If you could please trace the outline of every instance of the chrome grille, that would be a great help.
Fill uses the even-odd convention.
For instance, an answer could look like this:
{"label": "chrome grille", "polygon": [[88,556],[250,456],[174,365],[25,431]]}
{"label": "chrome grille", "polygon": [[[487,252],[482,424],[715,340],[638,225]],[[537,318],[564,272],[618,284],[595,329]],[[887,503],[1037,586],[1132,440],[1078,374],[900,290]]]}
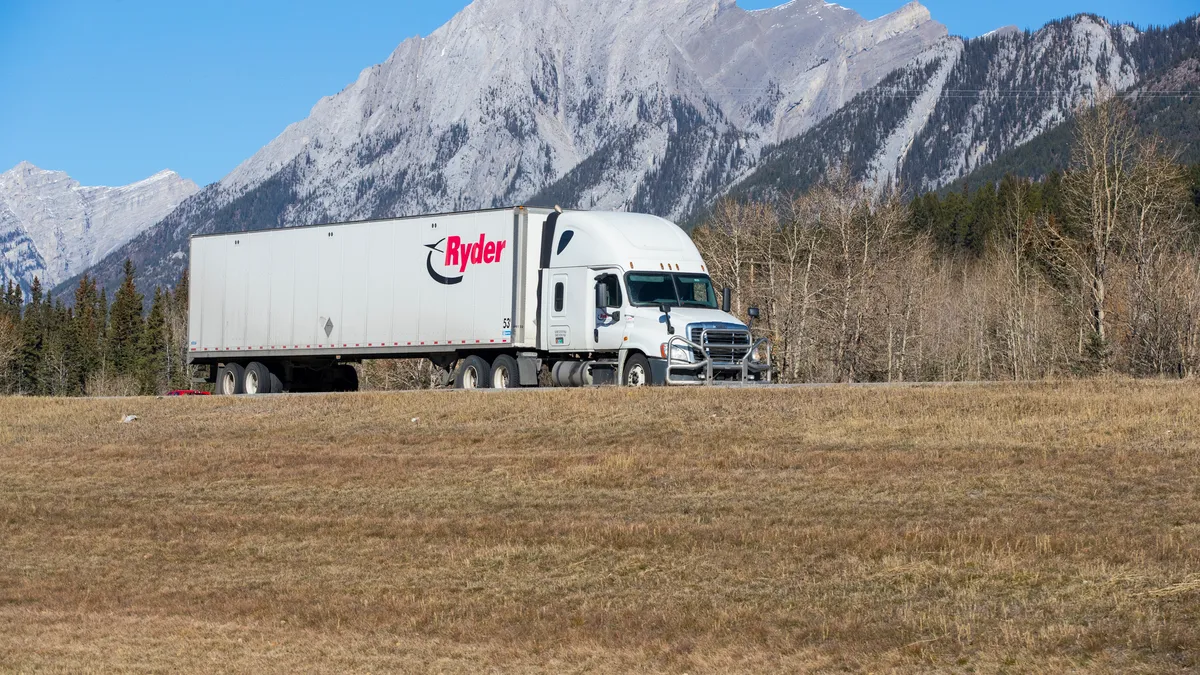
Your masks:
{"label": "chrome grille", "polygon": [[[692,326],[690,332],[691,341],[706,348],[711,359],[716,363],[729,362],[734,363],[739,362],[744,358],[751,345],[750,333],[744,330],[711,328],[706,330],[701,326]],[[698,359],[704,355],[697,354]]]}

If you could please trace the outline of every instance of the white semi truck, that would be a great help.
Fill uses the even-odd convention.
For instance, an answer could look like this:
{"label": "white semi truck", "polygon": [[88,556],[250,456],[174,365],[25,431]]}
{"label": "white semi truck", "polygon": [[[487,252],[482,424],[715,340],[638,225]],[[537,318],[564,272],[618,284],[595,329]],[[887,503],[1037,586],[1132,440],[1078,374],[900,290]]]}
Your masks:
{"label": "white semi truck", "polygon": [[701,384],[725,380],[770,381],[770,347],[766,340],[753,340],[749,327],[729,313],[729,290],[717,297],[703,259],[686,233],[671,222],[645,214],[514,208],[192,237],[188,358],[220,394],[257,394],[287,391],[351,391],[359,387],[354,363],[377,358],[429,358],[459,388],[536,386],[544,364],[555,386]]}

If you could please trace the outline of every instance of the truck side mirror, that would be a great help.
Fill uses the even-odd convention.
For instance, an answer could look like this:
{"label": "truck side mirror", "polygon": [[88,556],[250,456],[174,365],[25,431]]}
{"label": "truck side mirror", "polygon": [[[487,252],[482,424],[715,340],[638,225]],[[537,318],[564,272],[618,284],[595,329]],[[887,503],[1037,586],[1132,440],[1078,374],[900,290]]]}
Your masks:
{"label": "truck side mirror", "polygon": [[660,311],[665,315],[665,320],[668,334],[673,336],[675,332],[671,323],[670,314],[670,306],[666,303],[661,303],[659,306]]}
{"label": "truck side mirror", "polygon": [[722,299],[721,310],[726,313],[731,312],[731,299],[732,291],[730,287],[725,287],[722,292]]}
{"label": "truck side mirror", "polygon": [[595,288],[596,298],[596,309],[603,312],[608,305],[608,299],[607,286],[601,281],[597,281]]}
{"label": "truck side mirror", "polygon": [[757,319],[760,315],[760,311],[758,307],[749,307],[748,310],[748,316],[752,319]]}

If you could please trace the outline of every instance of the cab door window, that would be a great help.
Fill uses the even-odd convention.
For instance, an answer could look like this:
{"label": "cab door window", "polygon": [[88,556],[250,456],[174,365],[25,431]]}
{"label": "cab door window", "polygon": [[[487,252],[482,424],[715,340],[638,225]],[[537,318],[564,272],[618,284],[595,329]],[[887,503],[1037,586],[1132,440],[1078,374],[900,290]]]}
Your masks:
{"label": "cab door window", "polygon": [[606,290],[607,302],[604,308],[611,308],[618,309],[623,306],[623,300],[619,278],[616,274],[607,274],[597,278],[597,284],[604,286]]}

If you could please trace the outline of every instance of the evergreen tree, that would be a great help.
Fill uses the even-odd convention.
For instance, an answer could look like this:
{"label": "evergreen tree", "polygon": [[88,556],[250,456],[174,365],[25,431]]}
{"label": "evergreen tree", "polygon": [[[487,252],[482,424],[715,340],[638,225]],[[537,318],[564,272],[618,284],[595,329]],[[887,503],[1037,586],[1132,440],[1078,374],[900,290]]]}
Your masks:
{"label": "evergreen tree", "polygon": [[115,295],[110,312],[109,329],[106,342],[108,362],[115,373],[122,375],[137,375],[140,369],[141,361],[142,336],[145,330],[143,319],[143,296],[137,291],[135,283],[135,269],[132,261],[127,259],[124,268],[124,277],[121,285]]}
{"label": "evergreen tree", "polygon": [[161,288],[156,288],[151,307],[141,337],[139,350],[141,357],[141,386],[143,394],[151,395],[159,393],[166,387],[169,377],[167,370],[167,356],[170,346],[168,341],[167,324],[167,312],[168,296],[162,292]]}
{"label": "evergreen tree", "polygon": [[22,322],[23,347],[20,362],[20,377],[19,388],[23,393],[32,394],[45,393],[39,382],[38,374],[40,371],[46,333],[48,298],[47,303],[43,303],[43,293],[39,277],[35,276],[30,287],[30,301],[26,309]]}
{"label": "evergreen tree", "polygon": [[103,356],[103,342],[107,308],[103,293],[97,290],[95,279],[86,274],[80,280],[75,292],[75,304],[73,309],[68,311],[66,336],[64,348],[69,376],[65,386],[67,394],[76,395],[86,392],[86,384],[88,377],[99,369]]}

